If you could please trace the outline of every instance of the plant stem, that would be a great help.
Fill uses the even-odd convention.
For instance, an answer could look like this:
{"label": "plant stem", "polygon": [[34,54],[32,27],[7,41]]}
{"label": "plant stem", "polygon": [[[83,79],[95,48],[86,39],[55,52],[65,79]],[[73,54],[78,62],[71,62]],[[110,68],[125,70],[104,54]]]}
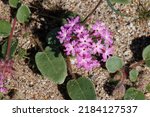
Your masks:
{"label": "plant stem", "polygon": [[8,60],[10,56],[11,46],[12,39],[14,30],[15,29],[16,21],[16,16],[13,21],[13,26],[12,26],[10,35],[8,40],[7,49],[5,57],[5,60]]}
{"label": "plant stem", "polygon": [[68,71],[70,75],[71,75],[73,79],[76,79],[76,77],[74,73],[72,73],[72,66],[70,61],[70,57],[68,55],[67,57],[67,61],[66,59]]}
{"label": "plant stem", "polygon": [[141,61],[134,63],[130,65],[130,68],[134,68],[144,63],[144,60],[141,60]]}
{"label": "plant stem", "polygon": [[122,85],[124,84],[124,80],[128,77],[127,76],[124,66],[119,72],[121,73],[121,79],[117,85],[116,88],[118,88]]}
{"label": "plant stem", "polygon": [[35,42],[42,52],[44,51],[44,49],[39,39],[37,38],[33,40],[35,41]]}
{"label": "plant stem", "polygon": [[121,70],[122,76],[122,80],[121,78],[122,82],[124,82],[124,81],[127,77],[126,70],[125,72],[125,68],[122,68]]}
{"label": "plant stem", "polygon": [[86,22],[86,21],[94,12],[96,10],[100,4],[102,0],[99,0],[99,1],[95,7],[85,18],[82,22],[82,23]]}

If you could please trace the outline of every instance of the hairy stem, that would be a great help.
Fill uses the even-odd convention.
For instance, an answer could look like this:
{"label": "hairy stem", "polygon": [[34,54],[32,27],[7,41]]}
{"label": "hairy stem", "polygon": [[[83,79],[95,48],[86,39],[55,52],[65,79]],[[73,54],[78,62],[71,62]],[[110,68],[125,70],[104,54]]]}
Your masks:
{"label": "hairy stem", "polygon": [[15,29],[16,21],[16,16],[13,21],[13,25],[12,26],[10,35],[8,39],[7,49],[5,57],[5,60],[8,60],[10,56],[11,46],[12,39],[14,30]]}
{"label": "hairy stem", "polygon": [[67,61],[66,59],[68,71],[70,75],[71,75],[73,79],[76,79],[76,77],[74,73],[72,71],[72,67],[71,63],[70,58],[71,57],[67,56]]}
{"label": "hairy stem", "polygon": [[121,79],[123,83],[124,81],[127,77],[127,75],[125,69],[126,68],[123,68],[121,69],[122,79]]}
{"label": "hairy stem", "polygon": [[127,74],[126,73],[125,68],[123,68],[119,71],[121,74],[121,79],[117,85],[116,88],[118,88],[122,85],[124,84],[124,80],[127,78]]}
{"label": "hairy stem", "polygon": [[86,22],[86,21],[94,12],[96,10],[100,4],[102,0],[99,0],[99,1],[95,7],[85,18],[82,22],[82,23]]}
{"label": "hairy stem", "polygon": [[134,68],[144,63],[144,60],[141,60],[141,61],[134,63],[130,65],[130,68]]}

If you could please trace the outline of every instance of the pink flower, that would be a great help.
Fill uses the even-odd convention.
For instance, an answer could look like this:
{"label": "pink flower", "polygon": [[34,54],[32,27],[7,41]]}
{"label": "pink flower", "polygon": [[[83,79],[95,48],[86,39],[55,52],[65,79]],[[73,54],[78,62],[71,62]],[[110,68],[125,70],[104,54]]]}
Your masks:
{"label": "pink flower", "polygon": [[0,87],[0,93],[6,93],[7,91],[7,89],[3,87]]}
{"label": "pink flower", "polygon": [[93,59],[91,55],[86,55],[84,56],[77,56],[77,66],[80,68],[84,68],[88,71],[90,71],[94,68],[101,66],[100,65],[98,61]]}
{"label": "pink flower", "polygon": [[80,67],[84,67],[86,69],[88,67],[88,63],[92,60],[92,57],[90,55],[86,55],[84,56],[77,56],[77,66]]}
{"label": "pink flower", "polygon": [[93,53],[94,54],[99,54],[104,53],[102,51],[104,47],[104,46],[101,42],[101,40],[100,40],[98,41],[96,42],[98,43],[92,43]]}
{"label": "pink flower", "polygon": [[66,54],[69,55],[75,56],[75,49],[77,42],[76,41],[72,41],[72,42],[64,44],[65,48]]}
{"label": "pink flower", "polygon": [[0,60],[0,91],[1,93],[5,93],[7,90],[4,86],[4,81],[7,77],[12,75],[13,71],[13,66],[12,68],[13,64],[13,61],[11,60],[5,60],[7,61],[3,60]]}
{"label": "pink flower", "polygon": [[7,61],[3,60],[0,60],[0,74],[1,72],[4,78],[8,76],[9,74],[9,76],[12,75],[13,71],[13,66],[14,62],[11,60],[5,60]]}
{"label": "pink flower", "polygon": [[102,55],[103,59],[102,60],[103,62],[107,62],[105,61],[107,60],[109,56],[113,54],[113,47],[109,48],[107,48],[109,47],[105,48],[105,50],[103,54]]}
{"label": "pink flower", "polygon": [[90,46],[92,42],[92,38],[89,37],[89,34],[85,35],[83,35],[83,36],[79,38],[79,41],[81,45],[85,45]]}
{"label": "pink flower", "polygon": [[85,66],[90,60],[91,62],[91,57],[83,56],[77,56],[78,65]]}
{"label": "pink flower", "polygon": [[89,71],[90,71],[94,68],[100,67],[100,63],[96,60],[93,59],[89,65],[88,70]]}
{"label": "pink flower", "polygon": [[6,88],[4,86],[4,77],[2,73],[0,73],[0,93],[5,93],[6,92]]}
{"label": "pink flower", "polygon": [[83,36],[83,35],[87,35],[89,33],[87,29],[86,31],[86,28],[82,25],[77,25],[74,27],[74,31],[73,32],[78,35],[76,36],[79,38]]}
{"label": "pink flower", "polygon": [[68,23],[64,25],[66,26],[65,27],[71,28],[75,26],[76,24],[80,22],[80,17],[78,16],[75,18],[67,19]]}
{"label": "pink flower", "polygon": [[62,30],[57,33],[60,34],[56,37],[59,39],[60,43],[67,42],[71,39],[71,32],[68,32],[70,31],[66,28],[62,26],[60,29]]}
{"label": "pink flower", "polygon": [[62,25],[60,32],[59,30],[58,35],[57,37],[62,44],[65,48],[66,55],[72,56],[76,58],[76,64],[79,68],[83,68],[88,71],[100,66],[100,62],[94,57],[98,56],[102,56],[102,57],[101,61],[106,62],[106,61],[111,54],[112,56],[113,50],[112,45],[113,43],[112,36],[105,24],[101,22],[97,22],[93,25],[91,29],[86,29],[88,28],[84,25],[80,23],[80,18],[78,17],[74,18],[72,18],[67,20],[67,22],[63,27]]}
{"label": "pink flower", "polygon": [[81,56],[86,55],[90,53],[90,48],[88,48],[88,46],[80,44],[78,44],[76,50],[77,54]]}
{"label": "pink flower", "polygon": [[92,29],[94,32],[94,34],[93,35],[97,37],[98,37],[102,34],[103,30],[106,30],[105,24],[101,22],[97,21],[92,27]]}
{"label": "pink flower", "polygon": [[104,39],[105,43],[110,45],[114,42],[113,41],[111,37],[111,33],[107,30],[104,30],[102,34],[101,35],[102,38]]}

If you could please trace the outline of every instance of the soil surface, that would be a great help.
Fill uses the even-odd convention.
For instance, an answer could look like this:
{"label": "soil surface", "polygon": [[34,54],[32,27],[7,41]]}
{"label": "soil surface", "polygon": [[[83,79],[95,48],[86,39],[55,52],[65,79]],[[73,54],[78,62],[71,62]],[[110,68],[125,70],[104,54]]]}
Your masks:
{"label": "soil surface", "polygon": [[[60,26],[62,24],[58,20],[68,12],[73,12],[83,17],[83,18],[87,16],[94,7],[95,7],[99,0],[23,0],[23,3],[29,5],[32,15],[29,23],[25,24],[21,24],[17,22],[14,35],[19,41],[19,47],[26,50],[26,57],[21,57],[16,53],[14,60],[15,61],[14,68],[15,69],[14,74],[12,78],[8,78],[5,84],[8,87],[9,91],[5,96],[4,99],[45,99],[49,100],[51,99],[55,100],[70,99],[66,91],[66,84],[57,85],[43,77],[37,69],[35,63],[34,56],[40,49],[37,45],[38,42],[44,47],[47,34],[53,29]],[[122,13],[130,15],[128,17],[124,16],[124,17],[120,16],[112,11],[105,0],[102,0],[102,2],[96,10],[91,16],[88,20],[87,23],[91,24],[98,20],[104,22],[110,29],[113,35],[114,45],[115,50],[114,55],[121,57],[126,65],[128,65],[134,62],[139,62],[142,58],[142,51],[146,46],[150,44],[150,20],[139,18],[138,13],[139,10],[143,10],[142,7],[138,7],[138,0],[133,0],[133,3],[128,5],[115,5],[115,9],[120,9]],[[110,83],[111,76],[105,68],[98,68],[87,74],[84,70],[78,69],[73,65],[73,72],[83,76],[88,76],[92,80],[94,84],[96,89],[97,99],[102,100],[117,99],[121,99],[111,93],[116,85]],[[150,69],[145,65],[140,65],[135,68],[140,72],[140,74],[137,82],[134,86],[140,90],[145,93],[146,99],[150,99],[150,93],[145,92],[145,88],[148,83],[150,83]],[[9,5],[7,4],[7,0],[0,0],[0,19],[4,19],[11,22],[11,17],[13,17],[14,9],[10,9]],[[147,4],[150,0],[141,0],[141,4],[145,5],[145,9],[150,9]],[[126,81],[128,85],[126,88],[133,85],[128,79]]]}

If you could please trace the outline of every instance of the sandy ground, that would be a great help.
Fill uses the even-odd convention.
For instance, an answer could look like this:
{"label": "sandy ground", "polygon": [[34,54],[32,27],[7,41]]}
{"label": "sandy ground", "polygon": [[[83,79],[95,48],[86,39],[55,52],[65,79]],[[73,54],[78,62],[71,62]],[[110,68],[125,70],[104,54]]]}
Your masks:
{"label": "sandy ground", "polygon": [[[59,25],[54,24],[54,20],[51,16],[59,17],[59,13],[69,11],[75,12],[76,13],[83,17],[87,16],[87,15],[95,6],[98,2],[98,0],[24,0],[24,3],[29,5],[32,9],[32,17],[30,23],[25,26],[18,23],[16,29],[14,36],[18,38],[19,42],[19,46],[26,49],[29,55],[28,54],[29,59],[19,59],[16,54],[15,61],[15,66],[14,64],[15,70],[14,77],[7,80],[6,85],[10,88],[9,92],[4,99],[69,99],[66,93],[65,84],[58,86],[50,81],[49,81],[41,76],[35,66],[34,57],[35,53],[39,50],[35,46],[35,40],[38,39],[42,42],[41,39],[45,38],[47,33],[55,27]],[[89,19],[86,23],[92,23],[98,20],[102,21],[109,27],[113,34],[114,45],[115,49],[114,55],[116,55],[120,57],[124,60],[125,64],[129,64],[133,61],[137,61],[141,60],[141,54],[142,50],[146,45],[150,44],[150,21],[141,20],[137,19],[138,14],[137,13],[137,0],[133,0],[134,2],[129,5],[115,5],[115,7],[120,9],[124,13],[129,14],[133,17],[122,17],[114,13],[107,4],[106,0],[103,0],[101,4]],[[102,68],[98,68],[92,72],[88,74],[93,82],[96,89],[97,99],[117,99],[116,96],[112,96],[109,92],[109,88],[114,88],[111,86],[107,82],[111,79],[110,74],[109,74],[106,69]],[[141,91],[145,92],[145,87],[150,81],[150,69],[144,65],[136,67],[140,72],[139,80],[136,85]],[[1,13],[0,19],[5,19],[9,21],[11,15],[9,6],[4,2],[7,0],[2,0],[0,3],[0,15]],[[87,73],[74,67],[74,72],[87,77]],[[146,92],[146,99],[150,99],[150,94]],[[142,0],[142,2],[147,2],[150,0]],[[128,80],[126,81],[130,84]]]}

